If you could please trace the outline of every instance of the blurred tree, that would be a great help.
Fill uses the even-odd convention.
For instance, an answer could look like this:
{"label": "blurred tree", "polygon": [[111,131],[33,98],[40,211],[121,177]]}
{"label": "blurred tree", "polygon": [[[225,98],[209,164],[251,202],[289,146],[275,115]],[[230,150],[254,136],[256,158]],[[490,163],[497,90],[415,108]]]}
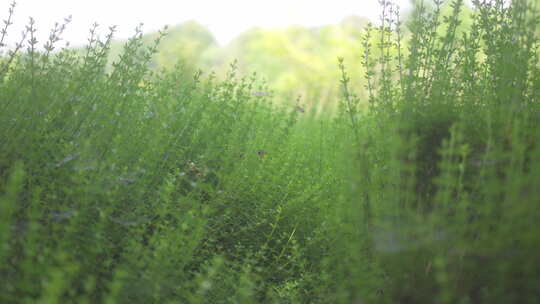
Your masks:
{"label": "blurred tree", "polygon": [[[243,33],[226,46],[220,48],[209,30],[194,21],[187,22],[168,29],[168,34],[162,41],[152,62],[153,68],[168,68],[180,61],[186,68],[194,70],[199,67],[205,71],[213,70],[219,75],[224,75],[233,61],[237,59],[239,74],[248,75],[254,72],[266,79],[271,89],[281,96],[289,100],[295,100],[298,95],[302,95],[302,103],[317,103],[321,104],[336,100],[339,95],[339,71],[337,61],[339,57],[344,58],[352,82],[360,83],[358,87],[362,87],[364,71],[361,65],[363,53],[361,37],[369,20],[363,17],[349,16],[339,24],[314,27],[293,26],[271,29],[253,28]],[[120,43],[112,46],[111,55],[114,59],[121,50]],[[143,40],[149,44],[158,36],[156,32],[144,36]],[[376,45],[375,39],[371,45]]]}
{"label": "blurred tree", "polygon": [[[205,68],[210,66],[208,63],[204,65],[203,54],[210,49],[218,47],[217,41],[208,29],[194,21],[189,21],[184,23],[171,27],[166,30],[167,35],[160,42],[157,52],[151,62],[151,68],[158,69],[163,68],[167,69],[172,68],[175,64],[180,63],[188,70],[194,71],[199,68]],[[115,61],[121,53],[125,41],[114,41],[111,46],[110,55],[111,61]],[[150,46],[159,35],[158,31],[143,35],[142,40],[144,44]]]}
{"label": "blurred tree", "polygon": [[[218,46],[214,37],[208,29],[194,21],[189,21],[168,29],[167,35],[163,40],[160,45],[158,52],[155,57],[154,61],[158,67],[170,67],[179,60],[189,66],[197,67],[201,64],[202,54],[210,48],[215,48]],[[149,36],[154,36],[157,34],[153,34]],[[148,37],[152,39],[156,37]]]}
{"label": "blurred tree", "polygon": [[303,95],[303,102],[314,103],[324,103],[331,99],[335,100],[339,93],[339,70],[337,66],[337,57],[344,57],[350,69],[352,81],[360,81],[363,73],[360,64],[362,55],[360,38],[364,27],[369,21],[365,18],[353,16],[344,19],[340,24],[309,28],[298,26],[293,26],[275,29],[264,29],[256,28],[243,33],[222,50],[218,56],[222,58],[216,69],[221,74],[227,67],[227,63],[238,58],[240,71],[244,73],[256,72],[266,78],[270,86],[282,95],[293,99],[299,95]]}

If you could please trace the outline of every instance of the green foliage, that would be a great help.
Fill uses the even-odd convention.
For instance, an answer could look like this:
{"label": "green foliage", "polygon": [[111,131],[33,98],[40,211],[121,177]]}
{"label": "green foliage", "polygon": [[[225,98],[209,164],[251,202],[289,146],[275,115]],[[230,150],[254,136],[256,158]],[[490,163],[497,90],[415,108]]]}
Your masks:
{"label": "green foliage", "polygon": [[[321,153],[332,153],[331,133],[312,138],[300,131],[318,122],[311,120],[299,124],[300,117],[309,115],[300,104],[274,106],[268,86],[254,77],[239,77],[234,63],[223,81],[210,74],[207,78],[183,64],[161,70],[151,69],[159,52],[157,45],[167,41],[159,34],[150,45],[139,27],[112,62],[108,61],[114,30],[103,40],[95,36],[96,26],[92,28],[88,46],[80,50],[52,49],[57,36],[52,36],[49,50],[41,51],[33,37],[36,28],[29,24],[25,45],[6,54],[0,86],[0,122],[2,146],[0,154],[0,208],[2,212],[0,259],[0,302],[86,303],[121,302],[257,303],[263,301],[279,301],[293,295],[298,299],[307,298],[316,281],[314,273],[328,248],[322,247],[326,204],[321,198],[329,196],[323,184],[332,184],[334,163],[321,157]],[[300,153],[307,146],[315,149]]]}
{"label": "green foliage", "polygon": [[[213,63],[209,54],[220,54],[210,33],[195,23],[187,23],[166,34],[143,35],[140,26],[133,37],[120,46],[113,42],[114,27],[102,40],[96,36],[97,25],[91,28],[88,46],[78,50],[56,47],[68,20],[53,29],[50,40],[40,47],[34,37],[36,29],[32,20],[21,43],[9,51],[2,45],[14,10],[12,5],[0,38],[0,268],[0,303],[495,303],[538,303],[540,296],[538,205],[540,173],[539,88],[537,18],[525,1],[476,3],[469,12],[460,0],[418,6],[405,23],[391,2],[380,0],[383,20],[378,26],[364,24],[361,19],[347,18],[341,25],[313,29],[253,30],[241,36]],[[337,101],[320,111],[291,96],[300,89],[309,98],[326,98]],[[195,67],[219,66],[227,61],[227,70],[205,74]],[[238,61],[222,59],[248,50]],[[250,69],[268,77],[262,82]],[[354,80],[364,75],[363,89]]]}
{"label": "green foliage", "polygon": [[[242,75],[250,75],[255,72],[283,98],[296,98],[299,94],[311,106],[330,103],[339,90],[339,83],[335,81],[339,76],[339,71],[335,67],[337,57],[345,57],[351,66],[352,76],[357,82],[363,73],[360,63],[360,44],[358,39],[368,21],[363,17],[351,16],[344,19],[340,24],[311,28],[297,26],[278,29],[262,29],[254,28],[243,33],[226,46],[218,46],[210,32],[202,26],[192,21],[181,24],[166,30],[167,34],[162,40],[152,61],[151,68],[156,69],[169,69],[180,62],[188,69],[192,71],[199,69],[215,71],[219,77],[224,77],[228,71],[230,62],[237,61],[238,72]],[[111,58],[117,58],[121,49],[121,42],[112,42]],[[142,37],[143,43],[149,45],[160,34],[152,33]]]}
{"label": "green foliage", "polygon": [[[357,210],[367,228],[356,233],[359,241],[367,236],[371,240],[366,250],[377,258],[376,263],[387,275],[381,286],[384,296],[377,301],[395,303],[536,303],[540,296],[536,288],[539,278],[537,247],[539,234],[535,230],[535,209],[539,202],[531,187],[536,181],[535,163],[538,158],[538,96],[536,91],[538,67],[536,25],[524,1],[517,1],[510,6],[504,6],[501,0],[488,3],[476,2],[469,31],[459,31],[462,1],[451,1],[452,12],[447,16],[442,9],[444,1],[435,1],[432,9],[418,7],[410,26],[408,50],[403,57],[378,57],[377,69],[367,75],[372,103],[362,124],[354,124],[357,133],[366,134],[356,157],[361,175],[355,193],[360,198]],[[380,34],[384,47],[390,52],[400,47],[395,41]],[[398,24],[396,17],[390,16],[385,24],[391,29]],[[391,13],[391,4],[382,0],[383,9]]]}
{"label": "green foliage", "polygon": [[351,17],[346,19],[340,24],[333,26],[325,26],[316,28],[294,27],[273,30],[259,29],[254,29],[241,35],[222,51],[225,63],[235,58],[239,60],[241,71],[256,71],[266,79],[270,87],[274,88],[286,96],[302,95],[311,104],[316,105],[316,100],[320,104],[329,103],[338,92],[338,84],[335,80],[340,76],[335,68],[337,57],[343,57],[353,64],[354,76],[358,81],[362,72],[360,65],[356,64],[360,59],[358,51],[360,47],[358,38],[366,21],[358,17]]}

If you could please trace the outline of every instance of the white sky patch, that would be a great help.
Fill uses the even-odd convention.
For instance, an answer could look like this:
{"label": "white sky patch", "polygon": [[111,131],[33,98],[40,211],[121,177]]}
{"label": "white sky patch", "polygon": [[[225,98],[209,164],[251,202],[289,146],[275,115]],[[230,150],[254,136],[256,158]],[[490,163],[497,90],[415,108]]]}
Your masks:
{"label": "white sky patch", "polygon": [[[119,39],[127,38],[133,34],[136,26],[140,23],[144,23],[143,31],[147,32],[157,30],[166,25],[175,25],[190,20],[195,20],[208,28],[222,45],[227,43],[239,34],[252,27],[262,27],[267,28],[294,25],[315,26],[338,23],[345,17],[352,15],[365,16],[376,22],[381,10],[377,0],[342,0],[324,1],[302,0],[276,0],[270,1],[248,0],[197,0],[193,1],[155,0],[151,1],[143,0],[19,0],[15,9],[14,23],[8,31],[8,41],[11,45],[19,38],[30,16],[35,19],[40,45],[44,42],[55,22],[60,22],[66,17],[72,14],[73,20],[62,36],[73,45],[85,44],[89,36],[89,28],[95,21],[101,25],[101,33],[106,33],[109,25],[118,25],[115,37]],[[2,0],[0,6],[0,19],[7,19],[10,0]],[[410,7],[409,0],[397,0],[395,1],[403,10]]]}

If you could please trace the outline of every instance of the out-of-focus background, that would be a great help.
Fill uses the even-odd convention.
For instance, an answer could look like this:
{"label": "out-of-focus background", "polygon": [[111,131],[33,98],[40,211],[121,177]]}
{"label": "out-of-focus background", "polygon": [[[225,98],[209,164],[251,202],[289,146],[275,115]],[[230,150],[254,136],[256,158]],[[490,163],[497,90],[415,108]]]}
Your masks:
{"label": "out-of-focus background", "polygon": [[[37,38],[40,42],[46,41],[55,22],[61,22],[71,15],[71,21],[61,37],[73,47],[82,47],[87,41],[92,24],[97,22],[100,26],[97,31],[103,37],[109,32],[109,26],[116,25],[115,38],[111,52],[111,62],[121,51],[123,42],[135,33],[135,28],[142,22],[148,45],[157,37],[159,30],[168,25],[167,35],[160,45],[152,64],[154,68],[171,68],[180,61],[186,69],[212,71],[222,77],[235,59],[240,75],[249,75],[254,72],[266,80],[270,88],[276,93],[289,100],[296,100],[300,95],[304,105],[326,104],[334,101],[339,85],[338,57],[344,58],[353,82],[360,82],[364,73],[361,64],[362,55],[360,37],[363,28],[370,22],[379,23],[381,9],[377,0],[361,1],[348,0],[326,1],[254,1],[250,0],[216,1],[205,0],[201,1],[111,1],[99,0],[90,2],[61,0],[46,1],[34,0],[24,0],[17,3],[17,9],[7,42],[14,45],[31,17],[36,20]],[[396,0],[405,21],[413,6],[412,0]]]}

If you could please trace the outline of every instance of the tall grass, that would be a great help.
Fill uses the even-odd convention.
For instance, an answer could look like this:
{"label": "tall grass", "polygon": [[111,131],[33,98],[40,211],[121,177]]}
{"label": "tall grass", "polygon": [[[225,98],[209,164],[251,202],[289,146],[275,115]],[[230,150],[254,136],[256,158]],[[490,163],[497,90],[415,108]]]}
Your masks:
{"label": "tall grass", "polygon": [[[114,31],[100,39],[94,26],[84,51],[56,47],[69,20],[53,29],[48,42],[38,45],[32,20],[19,44],[9,51],[3,46],[0,64],[0,303],[517,303],[539,302],[540,271],[538,258],[540,234],[536,231],[540,164],[538,100],[539,79],[535,12],[525,1],[476,3],[470,29],[460,29],[461,0],[427,6],[418,5],[412,22],[402,25],[393,3],[381,0],[383,23],[364,30],[363,64],[366,71],[365,88],[351,82],[342,59],[340,114],[331,116],[305,110],[301,100],[278,100],[270,89],[254,76],[239,76],[234,62],[224,80],[198,70],[195,74],[180,64],[159,72],[149,67],[164,32],[158,35],[153,46],[142,43],[141,27],[125,44],[122,53],[110,67],[108,57]],[[3,44],[15,6],[11,6],[1,40]],[[442,15],[443,5],[451,5],[451,15]],[[358,97],[364,88],[369,100]]]}

